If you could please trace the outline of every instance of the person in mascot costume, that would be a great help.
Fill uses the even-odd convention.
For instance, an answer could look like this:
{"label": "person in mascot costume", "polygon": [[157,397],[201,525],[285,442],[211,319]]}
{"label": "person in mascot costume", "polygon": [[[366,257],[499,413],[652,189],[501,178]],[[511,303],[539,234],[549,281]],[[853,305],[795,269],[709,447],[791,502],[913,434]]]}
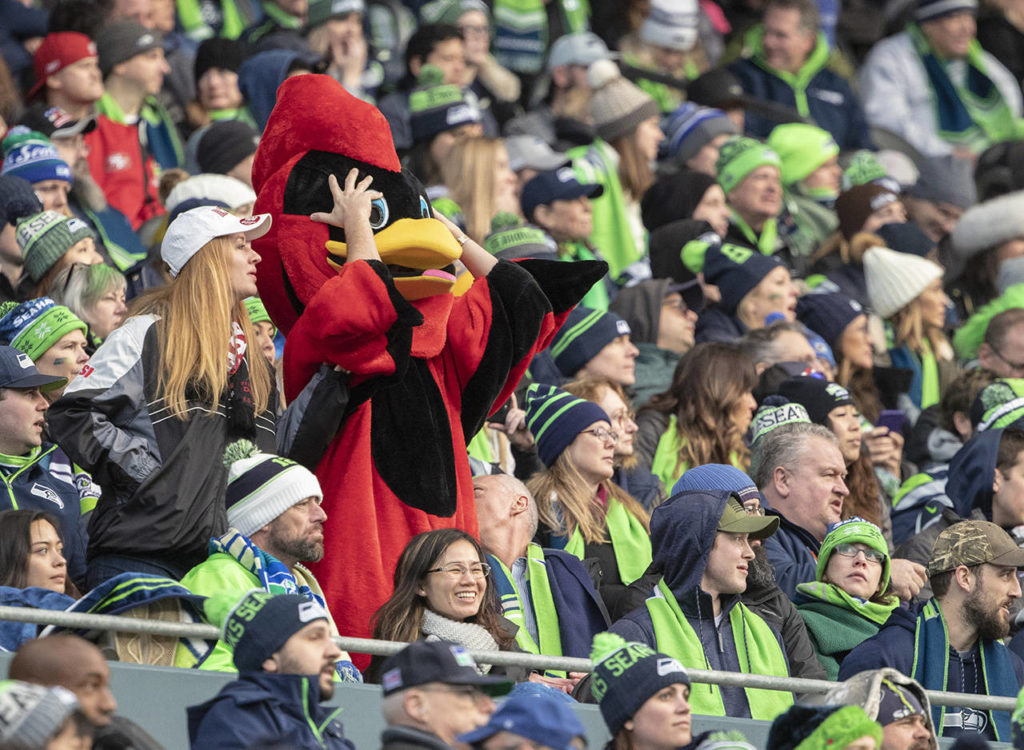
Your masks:
{"label": "person in mascot costume", "polygon": [[[316,473],[324,491],[326,554],[314,570],[342,635],[369,636],[371,615],[390,596],[397,559],[410,538],[423,531],[453,526],[477,535],[473,489],[465,443],[509,397],[535,354],[547,345],[571,309],[608,270],[604,262],[498,261],[451,225],[435,218],[423,185],[401,167],[386,120],[375,107],[348,94],[334,79],[324,75],[301,75],[284,81],[257,151],[253,171],[257,213],[273,214],[272,230],[252,244],[263,259],[257,267],[259,293],[275,324],[287,335],[284,357],[284,392],[290,402],[324,370],[346,373],[346,380],[326,380],[317,387],[347,388],[348,400],[338,396],[333,416],[319,401],[311,419],[334,423],[317,454]],[[463,296],[453,296],[454,262],[460,258],[475,278]]]}

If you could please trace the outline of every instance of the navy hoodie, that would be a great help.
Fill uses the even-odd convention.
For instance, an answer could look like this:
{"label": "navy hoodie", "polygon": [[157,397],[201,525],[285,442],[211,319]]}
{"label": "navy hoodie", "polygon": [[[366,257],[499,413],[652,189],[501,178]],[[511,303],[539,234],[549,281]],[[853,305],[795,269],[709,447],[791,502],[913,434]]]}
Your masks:
{"label": "navy hoodie", "polygon": [[992,520],[993,484],[999,446],[1004,429],[994,429],[977,433],[952,457],[949,467],[949,474],[946,485],[946,494],[953,502],[955,511],[963,518],[968,518],[975,508],[981,510],[987,520]]}
{"label": "navy hoodie", "polygon": [[[685,667],[742,672],[728,616],[729,612],[739,601],[739,595],[721,596],[721,626],[716,626],[711,598],[699,587],[717,531],[718,524],[730,495],[727,490],[689,492],[677,495],[655,509],[651,519],[651,531],[654,565],[662,570],[664,579],[676,598],[682,611],[704,646],[705,664],[684,664]],[[653,625],[648,609],[644,606],[632,611],[613,625],[611,630],[627,640],[641,642],[657,649]],[[748,718],[752,715],[743,687],[720,686],[726,716]],[[695,692],[706,686],[696,685],[691,689]]]}
{"label": "navy hoodie", "polygon": [[246,60],[239,69],[238,78],[239,88],[260,131],[265,129],[269,116],[276,102],[277,89],[286,78],[292,63],[299,60],[311,65],[309,57],[291,49],[276,49],[258,53]]}
{"label": "navy hoodie", "polygon": [[342,711],[321,706],[318,677],[257,672],[241,672],[238,679],[225,685],[215,697],[205,703],[187,708],[190,743],[193,750],[247,750],[252,747],[273,746],[301,748],[325,748],[331,750],[355,750],[354,745],[344,737],[342,723],[333,717]]}
{"label": "navy hoodie", "polygon": [[779,513],[767,508],[768,515],[777,515],[780,519],[779,530],[765,541],[766,555],[773,567],[777,584],[791,599],[795,597],[797,584],[808,582],[813,582],[816,578],[817,554],[821,544],[811,533],[789,521]]}

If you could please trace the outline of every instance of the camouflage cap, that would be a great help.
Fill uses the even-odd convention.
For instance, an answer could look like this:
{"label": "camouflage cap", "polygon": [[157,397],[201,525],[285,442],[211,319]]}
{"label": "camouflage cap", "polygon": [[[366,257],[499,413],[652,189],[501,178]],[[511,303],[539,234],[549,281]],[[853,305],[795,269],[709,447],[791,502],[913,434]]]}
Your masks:
{"label": "camouflage cap", "polygon": [[962,565],[970,567],[985,563],[1004,566],[1024,567],[1024,549],[1019,548],[1006,531],[992,522],[971,520],[953,524],[941,532],[936,541],[927,568],[928,577],[952,570]]}

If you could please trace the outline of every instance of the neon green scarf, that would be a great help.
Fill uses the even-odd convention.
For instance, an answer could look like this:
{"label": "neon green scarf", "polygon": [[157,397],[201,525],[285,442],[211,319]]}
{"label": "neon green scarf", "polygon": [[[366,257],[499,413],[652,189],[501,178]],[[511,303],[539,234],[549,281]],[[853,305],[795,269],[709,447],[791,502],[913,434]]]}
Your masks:
{"label": "neon green scarf", "polygon": [[[670,490],[679,479],[690,467],[680,456],[681,449],[685,443],[685,438],[679,433],[677,416],[673,415],[669,417],[669,425],[659,440],[652,463],[651,472],[657,476],[666,490]],[[740,465],[739,456],[734,452],[730,452],[729,464],[746,472],[746,468]]]}
{"label": "neon green scarf", "polygon": [[770,256],[775,253],[778,229],[776,218],[766,219],[759,236],[734,210],[731,214],[731,220],[741,232],[751,245],[764,255]]}
{"label": "neon green scarf", "polygon": [[[652,550],[649,534],[640,521],[617,500],[609,497],[605,519],[622,582],[628,585],[639,579],[644,573],[652,562]],[[585,541],[578,527],[573,532],[564,550],[583,561],[585,554]]]}

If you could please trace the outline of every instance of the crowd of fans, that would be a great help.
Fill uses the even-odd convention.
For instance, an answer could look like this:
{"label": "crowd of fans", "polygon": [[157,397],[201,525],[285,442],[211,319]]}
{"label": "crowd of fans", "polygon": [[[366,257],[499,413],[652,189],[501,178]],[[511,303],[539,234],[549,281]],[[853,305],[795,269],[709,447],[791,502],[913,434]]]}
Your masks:
{"label": "crowd of fans", "polygon": [[[0,622],[0,649],[16,652],[0,692],[0,748],[159,747],[161,743],[116,711],[106,660],[232,672],[239,678],[186,717],[193,748],[349,747],[337,710],[322,707],[339,681],[382,684],[386,748],[585,748],[586,734],[568,705],[598,702],[616,750],[752,748],[733,732],[692,733],[691,715],[773,720],[768,750],[935,750],[937,736],[1022,743],[1024,713],[930,705],[925,689],[1015,698],[1024,686],[1024,284],[1024,13],[1012,0],[630,0],[0,0],[0,480],[0,604],[221,626],[219,641]],[[409,540],[367,633],[412,645],[390,658],[347,654],[315,568],[346,540],[324,537],[325,508],[305,420],[328,392],[344,406],[348,380],[327,366],[291,405],[281,389],[284,340],[258,296],[254,241],[268,232],[271,216],[254,213],[253,164],[279,85],[295,75],[327,75],[384,113],[397,153],[463,251],[456,294],[499,263],[525,258],[608,264],[511,397],[468,442],[479,531],[431,530]],[[367,236],[376,188],[355,172],[335,175],[334,212],[314,218]],[[686,668],[835,681],[826,696],[730,685],[691,684]],[[476,664],[467,652],[512,651],[593,659],[590,674]],[[347,264],[364,261],[353,239]]]}

